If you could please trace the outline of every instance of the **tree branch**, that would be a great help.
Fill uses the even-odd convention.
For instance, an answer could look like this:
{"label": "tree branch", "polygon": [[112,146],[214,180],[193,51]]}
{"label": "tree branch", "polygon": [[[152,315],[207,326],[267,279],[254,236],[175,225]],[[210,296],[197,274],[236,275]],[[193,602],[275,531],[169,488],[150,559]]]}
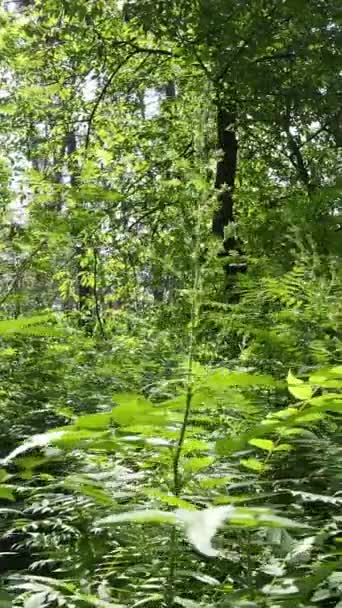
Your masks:
{"label": "tree branch", "polygon": [[141,53],[145,53],[149,55],[157,54],[158,55],[163,55],[168,57],[172,57],[175,55],[169,50],[140,47],[132,42],[128,41],[126,42],[117,42],[116,45],[128,45],[134,49],[131,53],[122,60],[113,72],[109,76],[93,106],[92,110],[87,121],[88,125],[85,141],[85,149],[87,150],[89,146],[92,124],[96,113],[101,102],[105,96],[108,89],[116,76],[124,65],[126,65],[131,58],[136,55]]}
{"label": "tree branch", "polygon": [[116,75],[118,74],[121,69],[131,58],[133,56],[138,53],[137,51],[133,51],[121,61],[114,71],[110,74],[99,95],[95,102],[91,112],[87,121],[88,122],[88,126],[85,141],[85,149],[87,150],[89,146],[90,140],[90,135],[94,118],[99,106],[101,102],[105,96],[107,91]]}
{"label": "tree branch", "polygon": [[299,144],[298,147],[300,149],[306,145],[311,141],[317,137],[320,133],[326,130],[327,124],[322,125],[317,131],[308,136],[307,139]]}

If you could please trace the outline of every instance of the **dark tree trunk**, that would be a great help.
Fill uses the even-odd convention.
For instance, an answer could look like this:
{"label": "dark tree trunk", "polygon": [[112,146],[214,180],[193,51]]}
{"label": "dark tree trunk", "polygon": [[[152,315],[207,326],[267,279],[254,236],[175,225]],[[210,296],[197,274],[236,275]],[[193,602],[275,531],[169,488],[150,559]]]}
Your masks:
{"label": "dark tree trunk", "polygon": [[217,108],[217,123],[218,145],[221,155],[217,165],[215,187],[219,190],[218,199],[218,206],[214,214],[212,227],[213,233],[222,239],[225,251],[228,252],[229,244],[224,241],[224,231],[226,226],[233,221],[233,195],[237,164],[237,159],[238,145],[235,128],[236,120],[235,113],[222,106]]}
{"label": "dark tree trunk", "polygon": [[[234,187],[237,168],[238,144],[236,133],[236,114],[234,110],[230,109],[225,106],[218,103],[217,108],[217,124],[218,146],[221,156],[217,163],[215,187],[218,191],[218,205],[214,213],[212,225],[213,234],[221,239],[223,246],[223,250],[218,256],[228,258],[232,251],[236,251],[242,255],[241,245],[235,237],[225,237],[225,229],[234,219]],[[230,263],[229,260],[225,266],[225,271],[227,275],[234,275],[240,272],[245,272],[247,267],[245,262],[239,263]]]}
{"label": "dark tree trunk", "polygon": [[169,81],[165,86],[165,94],[167,99],[175,99],[176,97],[176,89],[175,82],[173,81]]}

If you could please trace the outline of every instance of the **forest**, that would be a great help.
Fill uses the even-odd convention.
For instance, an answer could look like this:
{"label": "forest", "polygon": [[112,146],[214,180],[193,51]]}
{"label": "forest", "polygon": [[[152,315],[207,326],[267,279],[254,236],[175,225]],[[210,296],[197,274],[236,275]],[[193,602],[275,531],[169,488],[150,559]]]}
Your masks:
{"label": "forest", "polygon": [[342,608],[342,199],[341,195],[342,95],[342,10],[338,0],[2,0],[0,22],[0,608]]}

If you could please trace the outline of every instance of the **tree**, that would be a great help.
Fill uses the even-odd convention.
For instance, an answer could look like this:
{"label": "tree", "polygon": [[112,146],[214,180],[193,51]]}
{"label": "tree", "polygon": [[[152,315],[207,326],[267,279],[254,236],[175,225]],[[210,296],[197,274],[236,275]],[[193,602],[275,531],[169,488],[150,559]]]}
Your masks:
{"label": "tree", "polygon": [[338,179],[339,93],[335,75],[338,64],[338,7],[330,0],[271,1],[121,2],[47,0],[21,3],[15,11],[2,11],[0,133],[3,155],[0,189],[4,207],[1,216],[0,424],[2,462],[0,472],[2,580],[7,595],[0,600],[19,606],[107,606],[283,608],[339,605],[341,562],[339,552],[341,367],[341,205]]}

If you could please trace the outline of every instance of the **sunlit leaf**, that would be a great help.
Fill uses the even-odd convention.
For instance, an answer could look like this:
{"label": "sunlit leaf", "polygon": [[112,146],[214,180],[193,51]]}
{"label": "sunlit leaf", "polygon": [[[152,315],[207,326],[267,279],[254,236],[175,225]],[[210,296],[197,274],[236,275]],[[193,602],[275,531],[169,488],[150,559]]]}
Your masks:
{"label": "sunlit leaf", "polygon": [[10,476],[6,470],[4,469],[0,469],[0,483],[6,481]]}
{"label": "sunlit leaf", "polygon": [[309,377],[309,381],[311,384],[326,388],[338,388],[342,389],[342,366],[334,366],[336,367],[324,368],[316,371]]}
{"label": "sunlit leaf", "polygon": [[106,491],[101,488],[90,484],[86,479],[78,478],[77,476],[71,477],[65,479],[63,486],[64,485],[66,488],[77,491],[81,495],[87,496],[93,499],[96,503],[107,506],[114,506],[117,502]]}
{"label": "sunlit leaf", "polygon": [[58,440],[62,438],[65,432],[66,431],[50,431],[52,432],[35,435],[19,446],[14,450],[5,458],[3,462],[6,463],[12,460],[21,454],[32,449],[39,447],[43,447]]}
{"label": "sunlit leaf", "polygon": [[286,571],[285,567],[277,562],[273,563],[272,562],[262,567],[262,571],[270,576],[275,577],[280,577],[284,575]]}
{"label": "sunlit leaf", "polygon": [[206,386],[218,389],[224,389],[225,387],[238,386],[253,386],[257,385],[262,386],[270,386],[274,387],[277,383],[271,376],[251,374],[246,372],[230,372],[223,369],[212,371],[205,381]]}
{"label": "sunlit leaf", "polygon": [[139,511],[134,511],[121,513],[117,514],[113,514],[107,517],[102,519],[97,522],[100,525],[114,525],[126,522],[143,523],[166,523],[173,524],[177,523],[177,517],[175,513],[158,510],[143,510]]}
{"label": "sunlit leaf", "polygon": [[183,465],[185,471],[189,471],[193,473],[196,473],[201,470],[210,466],[214,463],[215,459],[212,457],[207,456],[207,457],[190,458],[186,460],[185,459]]}
{"label": "sunlit leaf", "polygon": [[246,468],[247,468],[254,471],[261,472],[265,471],[267,467],[264,463],[254,458],[251,458],[247,459],[242,459],[240,460],[240,464]]}
{"label": "sunlit leaf", "polygon": [[298,593],[299,590],[292,579],[283,579],[276,584],[272,583],[264,586],[262,590],[264,594],[272,596],[279,597],[286,596]]}
{"label": "sunlit leaf", "polygon": [[0,321],[0,335],[18,334],[22,334],[42,336],[56,336],[63,335],[66,333],[53,327],[44,326],[41,324],[49,321],[53,318],[51,314],[47,314],[45,315],[35,316],[24,318],[13,319]]}
{"label": "sunlit leaf", "polygon": [[174,600],[175,603],[183,608],[198,608],[198,603],[190,599],[183,598],[179,596],[176,596]]}
{"label": "sunlit leaf", "polygon": [[293,545],[290,552],[286,556],[286,563],[291,564],[296,564],[296,565],[307,562],[310,559],[313,547],[316,539],[313,535],[309,537],[306,537]]}
{"label": "sunlit leaf", "polygon": [[184,574],[189,575],[193,578],[199,581],[209,585],[214,586],[220,585],[220,581],[213,577],[208,575],[201,572],[186,571]]}
{"label": "sunlit leaf", "polygon": [[311,398],[313,393],[312,388],[309,384],[305,384],[301,379],[296,378],[290,370],[287,377],[288,385],[289,392],[297,399],[302,400],[307,400]]}
{"label": "sunlit leaf", "polygon": [[13,489],[9,486],[8,486],[1,484],[0,485],[0,499],[4,499],[13,501],[15,500],[14,493]]}
{"label": "sunlit leaf", "polygon": [[109,427],[112,419],[112,413],[111,412],[107,413],[103,413],[91,414],[80,416],[75,420],[74,425],[80,428],[91,429],[103,429]]}
{"label": "sunlit leaf", "polygon": [[129,427],[134,424],[135,425],[147,426],[165,424],[168,420],[166,412],[162,408],[154,407],[152,403],[138,395],[130,394],[118,394],[113,397],[118,404],[111,412],[111,419],[121,426]]}
{"label": "sunlit leaf", "polygon": [[278,445],[274,448],[274,452],[289,452],[293,450],[295,448],[289,444],[284,443]]}
{"label": "sunlit leaf", "polygon": [[48,591],[45,591],[36,593],[25,599],[24,604],[24,608],[43,608],[46,606],[46,602],[48,593]]}
{"label": "sunlit leaf", "polygon": [[196,510],[196,507],[187,501],[172,495],[165,494],[155,489],[145,489],[144,494],[150,497],[155,498],[166,504],[177,507],[185,509]]}
{"label": "sunlit leaf", "polygon": [[274,442],[270,440],[262,439],[250,439],[248,443],[253,446],[257,447],[268,452],[272,452],[275,446]]}

